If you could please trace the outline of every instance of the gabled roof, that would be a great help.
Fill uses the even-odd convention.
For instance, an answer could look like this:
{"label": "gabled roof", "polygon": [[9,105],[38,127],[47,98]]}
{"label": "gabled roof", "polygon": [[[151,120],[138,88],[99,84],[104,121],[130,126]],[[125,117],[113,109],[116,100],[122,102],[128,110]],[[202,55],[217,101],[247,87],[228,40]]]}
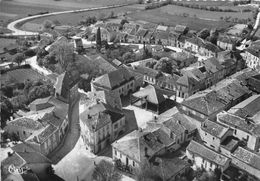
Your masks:
{"label": "gabled roof", "polygon": [[234,128],[242,130],[248,133],[256,136],[260,136],[260,124],[255,124],[251,122],[250,121],[240,117],[226,112],[222,112],[217,115],[217,119],[220,123],[225,124],[229,126],[234,127]]}
{"label": "gabled roof", "polygon": [[215,73],[223,69],[223,67],[220,63],[217,58],[213,57],[212,57],[210,58],[209,58],[203,62],[206,69],[208,73]]}
{"label": "gabled roof", "polygon": [[140,29],[136,32],[136,36],[145,37],[146,33],[147,35],[148,30],[144,29]]}
{"label": "gabled roof", "polygon": [[177,32],[184,33],[184,32],[187,28],[187,26],[181,25],[176,25],[175,28],[176,33]]}
{"label": "gabled roof", "polygon": [[98,85],[105,88],[110,90],[114,89],[123,84],[129,81],[133,78],[134,78],[129,72],[128,70],[124,68],[120,68],[120,69],[114,71],[107,74],[101,76],[95,79],[93,82],[96,85]]}
{"label": "gabled roof", "polygon": [[[49,101],[51,97],[48,97],[44,98],[39,98],[30,103],[30,105],[35,104],[35,105],[42,104],[47,104]],[[51,103],[50,106],[52,106]]]}
{"label": "gabled roof", "polygon": [[218,100],[217,99],[217,93],[214,91],[212,91],[208,93],[199,92],[189,97],[182,102],[182,105],[189,107],[191,109],[195,110],[200,113],[204,114],[208,116],[224,109],[226,105]]}
{"label": "gabled roof", "polygon": [[232,156],[248,165],[253,167],[257,169],[258,170],[260,170],[260,156],[252,152],[241,147],[238,147],[232,155]]}
{"label": "gabled roof", "polygon": [[204,40],[198,37],[193,37],[186,40],[186,41],[196,45],[200,47],[204,46]]}
{"label": "gabled roof", "polygon": [[229,160],[229,158],[225,157],[225,156],[218,153],[205,146],[204,145],[197,142],[193,140],[192,140],[186,149],[194,154],[199,155],[199,156],[215,163],[218,165],[223,166],[225,166]]}
{"label": "gabled roof", "polygon": [[18,127],[34,130],[36,130],[34,131],[42,129],[44,126],[43,124],[36,120],[31,119],[26,117],[22,117],[18,118],[14,120],[7,123],[7,126],[11,126],[13,125]]}
{"label": "gabled roof", "polygon": [[[260,95],[252,95],[252,96],[238,104],[232,107],[228,112],[240,117],[243,118],[249,117],[247,118],[252,118],[256,116],[256,118],[258,113],[259,115],[260,111]],[[260,117],[259,118],[260,120]]]}
{"label": "gabled roof", "polygon": [[80,120],[84,122],[91,130],[96,131],[104,126],[110,122],[114,123],[115,122],[116,122],[123,117],[125,116],[117,111],[119,110],[117,110],[106,104],[100,101],[99,101],[94,104],[88,107],[85,111],[80,114]]}
{"label": "gabled roof", "polygon": [[201,126],[201,129],[213,136],[218,137],[216,138],[221,138],[226,134],[229,129],[227,127],[215,122],[208,120],[207,120],[203,122]]}
{"label": "gabled roof", "polygon": [[142,162],[146,157],[145,153],[145,149],[150,157],[152,156],[159,151],[167,146],[168,146],[174,142],[174,139],[168,137],[166,133],[160,128],[156,128],[152,130],[145,130],[147,129],[141,130],[136,130],[132,132],[120,139],[116,141],[112,144],[113,148],[126,155],[132,159],[138,162]]}
{"label": "gabled roof", "polygon": [[148,85],[148,86],[143,89],[142,89],[132,95],[135,97],[141,98],[145,98],[148,102],[155,104],[160,104],[165,101],[165,99],[163,95],[153,86],[152,85]]}

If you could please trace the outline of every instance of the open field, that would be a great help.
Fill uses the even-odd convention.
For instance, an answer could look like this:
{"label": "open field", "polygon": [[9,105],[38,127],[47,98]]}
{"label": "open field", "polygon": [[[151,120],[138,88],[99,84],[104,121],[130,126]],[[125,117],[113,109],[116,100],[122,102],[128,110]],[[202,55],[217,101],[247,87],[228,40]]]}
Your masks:
{"label": "open field", "polygon": [[138,0],[62,0],[58,1],[50,0],[13,0],[11,1],[4,0],[0,1],[0,26],[6,26],[7,22],[13,21],[13,20],[28,16],[28,14],[36,14],[42,12],[54,12],[68,10],[81,9],[86,8],[103,6],[117,4],[134,3]]}
{"label": "open field", "polygon": [[179,6],[173,5],[170,5],[159,8],[162,13],[163,12],[173,15],[177,15],[185,13],[189,14],[190,17],[194,17],[196,14],[197,18],[204,19],[215,20],[220,20],[220,17],[228,17],[242,19],[252,18],[252,13],[250,12],[245,12],[241,13],[235,12],[223,12],[209,11],[197,9],[190,8]]}
{"label": "open field", "polygon": [[[110,14],[112,10],[115,14],[121,13],[137,11],[141,11],[133,5],[129,6],[128,6],[116,8],[99,10],[83,12],[78,13],[74,13],[58,15],[51,16],[35,19],[29,22],[32,23],[41,24],[47,19],[52,21],[57,20],[62,24],[67,25],[76,25],[82,20],[89,16],[94,16],[98,17],[102,14],[104,14],[106,16]],[[23,27],[26,30],[29,30],[27,26],[27,29],[26,29],[24,25]]]}
{"label": "open field", "polygon": [[0,38],[0,50],[4,48],[5,47],[6,47],[11,44],[14,44],[16,40],[14,39]]}
{"label": "open field", "polygon": [[170,26],[175,26],[178,24],[186,25],[187,26],[194,30],[199,30],[203,28],[226,28],[233,24],[222,21],[214,21],[201,19],[190,17],[186,17],[186,18],[181,16],[171,15],[163,11],[163,10],[159,8],[157,9],[148,10],[128,15],[134,20],[142,20],[154,23],[167,25]]}

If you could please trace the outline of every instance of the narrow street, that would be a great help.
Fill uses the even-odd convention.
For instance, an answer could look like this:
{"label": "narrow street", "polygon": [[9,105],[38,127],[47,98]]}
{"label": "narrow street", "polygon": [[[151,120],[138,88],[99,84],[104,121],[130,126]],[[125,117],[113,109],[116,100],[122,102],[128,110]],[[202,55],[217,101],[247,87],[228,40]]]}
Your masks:
{"label": "narrow street", "polygon": [[56,164],[72,150],[76,144],[79,138],[80,134],[79,115],[79,98],[69,109],[69,113],[71,113],[69,119],[69,127],[67,132],[64,138],[61,143],[52,153],[48,155],[48,159],[49,158],[52,160],[53,164]]}

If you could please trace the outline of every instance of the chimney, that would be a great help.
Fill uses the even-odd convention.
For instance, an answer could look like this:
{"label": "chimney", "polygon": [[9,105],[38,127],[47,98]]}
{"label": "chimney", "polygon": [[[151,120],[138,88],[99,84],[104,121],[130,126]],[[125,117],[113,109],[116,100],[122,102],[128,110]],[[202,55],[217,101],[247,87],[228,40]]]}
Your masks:
{"label": "chimney", "polygon": [[143,131],[142,128],[139,128],[139,132],[142,132]]}
{"label": "chimney", "polygon": [[14,153],[15,152],[8,152],[8,157],[11,157]]}
{"label": "chimney", "polygon": [[178,124],[181,124],[181,122],[182,121],[178,120]]}
{"label": "chimney", "polygon": [[91,119],[91,117],[88,113],[88,119]]}

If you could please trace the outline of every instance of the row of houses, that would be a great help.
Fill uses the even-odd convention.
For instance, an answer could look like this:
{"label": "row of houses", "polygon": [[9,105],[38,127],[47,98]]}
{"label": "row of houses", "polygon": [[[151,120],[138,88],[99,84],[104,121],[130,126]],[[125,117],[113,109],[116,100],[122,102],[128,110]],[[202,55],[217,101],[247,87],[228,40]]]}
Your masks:
{"label": "row of houses", "polygon": [[[161,114],[148,123],[146,128],[133,131],[112,144],[113,152],[113,158],[119,169],[135,174],[135,170],[139,168],[148,160],[152,168],[160,172],[160,168],[163,164],[165,154],[173,153],[181,147],[185,143],[190,143],[186,149],[186,155],[188,159],[192,161],[189,165],[185,160],[175,157],[167,160],[173,163],[180,162],[180,167],[176,167],[165,169],[171,172],[166,179],[174,180],[187,171],[191,165],[210,171],[220,170],[222,174],[222,178],[230,178],[230,170],[234,167],[242,172],[235,177],[241,176],[241,173],[246,173],[250,176],[247,179],[258,180],[260,168],[258,163],[259,155],[255,152],[259,152],[259,136],[258,129],[260,108],[257,106],[260,99],[259,95],[251,94],[253,89],[249,90],[246,86],[246,81],[258,73],[247,69],[237,73],[202,92],[198,92],[183,101],[177,108],[175,107]],[[147,99],[152,101],[158,99],[158,94],[152,93],[148,95]],[[145,88],[137,92],[132,95],[134,96],[144,95]],[[156,90],[150,88],[147,90]]]}
{"label": "row of houses", "polygon": [[218,58],[212,57],[200,62],[196,62],[190,65],[190,67],[184,68],[180,70],[180,74],[168,74],[148,67],[142,64],[136,65],[138,66],[133,65],[133,69],[129,69],[130,71],[143,77],[143,82],[148,84],[157,86],[164,89],[175,92],[176,96],[183,99],[187,98],[197,92],[205,89],[214,85],[221,80],[230,75],[231,75],[244,67],[243,60],[241,56],[236,56],[234,52],[224,51]]}

